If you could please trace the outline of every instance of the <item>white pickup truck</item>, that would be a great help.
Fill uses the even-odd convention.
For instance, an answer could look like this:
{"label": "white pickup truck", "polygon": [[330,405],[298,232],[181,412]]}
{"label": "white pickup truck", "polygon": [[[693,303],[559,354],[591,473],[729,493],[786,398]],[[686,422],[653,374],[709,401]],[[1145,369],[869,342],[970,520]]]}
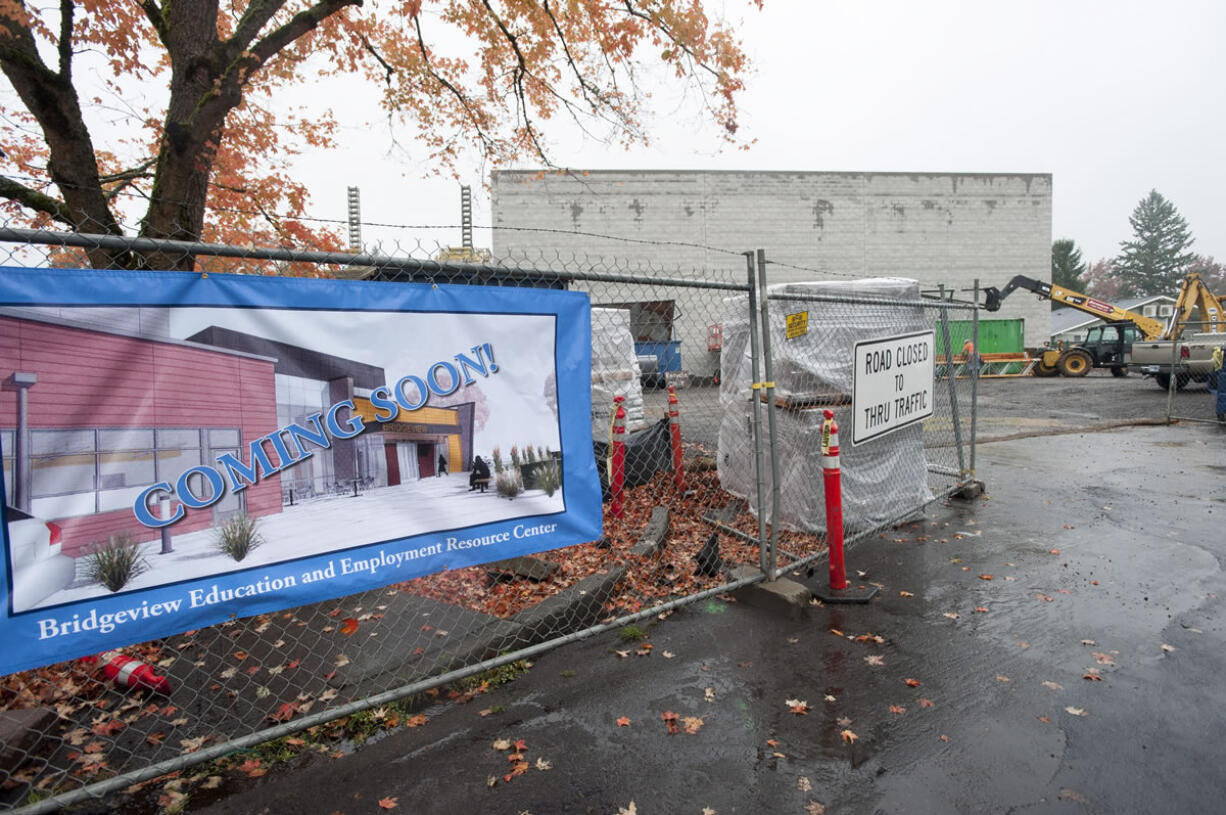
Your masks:
{"label": "white pickup truck", "polygon": [[1215,347],[1226,346],[1226,333],[1206,333],[1189,334],[1178,340],[1146,340],[1133,342],[1130,366],[1147,376],[1153,376],[1156,384],[1163,389],[1169,389],[1172,373],[1175,374],[1176,387],[1181,389],[1191,382],[1206,383],[1212,373],[1212,354]]}

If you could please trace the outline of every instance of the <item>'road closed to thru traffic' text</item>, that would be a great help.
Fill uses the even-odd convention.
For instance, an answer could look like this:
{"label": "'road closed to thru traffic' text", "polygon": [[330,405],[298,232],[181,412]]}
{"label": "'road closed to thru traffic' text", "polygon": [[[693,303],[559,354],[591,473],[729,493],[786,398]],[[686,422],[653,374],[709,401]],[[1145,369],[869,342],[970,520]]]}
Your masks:
{"label": "'road closed to thru traffic' text", "polygon": [[934,353],[934,333],[930,331],[856,343],[854,351],[853,414],[852,443],[856,445],[919,421],[933,413]]}

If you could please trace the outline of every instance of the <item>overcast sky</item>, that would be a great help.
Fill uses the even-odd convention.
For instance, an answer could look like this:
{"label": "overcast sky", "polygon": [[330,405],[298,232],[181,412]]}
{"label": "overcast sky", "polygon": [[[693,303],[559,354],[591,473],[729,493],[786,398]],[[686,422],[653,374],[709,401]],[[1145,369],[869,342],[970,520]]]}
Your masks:
{"label": "overcast sky", "polygon": [[[664,89],[656,92],[651,146],[627,151],[583,140],[567,129],[551,130],[558,164],[587,169],[735,169],[748,170],[1051,173],[1053,177],[1053,238],[1074,238],[1088,261],[1114,255],[1131,233],[1127,217],[1152,187],[1172,201],[1190,224],[1197,252],[1226,260],[1226,121],[1221,77],[1226,76],[1226,1],[1202,0],[1088,2],[1039,0],[1017,3],[891,0],[768,0],[760,13],[739,0],[706,0],[707,9],[736,21],[756,70],[741,101],[743,131],[759,141],[749,152],[721,151],[715,128],[699,126],[697,113]],[[399,224],[458,224],[459,181],[424,179],[423,151],[407,142],[395,147],[371,102],[356,102],[345,116],[342,153],[306,157],[298,166],[312,188],[316,215],[344,220],[346,186],[361,187],[363,220]],[[479,167],[471,165],[464,180],[474,186],[477,225],[489,225],[489,204]],[[412,234],[458,245],[459,230],[444,231]],[[394,234],[367,226],[364,236],[369,242]],[[477,243],[488,245],[488,233],[477,230]]]}

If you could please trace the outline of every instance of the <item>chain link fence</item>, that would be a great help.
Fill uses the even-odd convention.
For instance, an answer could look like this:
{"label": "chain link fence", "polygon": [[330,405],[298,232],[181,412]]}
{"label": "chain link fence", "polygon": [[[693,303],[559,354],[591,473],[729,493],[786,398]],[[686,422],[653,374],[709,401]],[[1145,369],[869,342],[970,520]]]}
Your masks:
{"label": "chain link fence", "polygon": [[1157,364],[1157,373],[1153,375],[1154,384],[1167,392],[1166,409],[1168,421],[1214,422],[1222,421],[1217,394],[1220,378],[1215,366],[1213,351],[1220,348],[1226,354],[1226,334],[1218,321],[1186,321],[1180,339],[1161,349],[1162,355],[1169,349],[1169,358],[1147,358],[1146,362]]}
{"label": "chain link fence", "polygon": [[[845,522],[854,543],[915,515],[928,503],[964,488],[974,479],[975,377],[963,375],[967,362],[951,346],[951,323],[978,325],[975,306],[898,281],[864,285],[822,282],[768,285],[773,266],[762,250],[701,270],[662,269],[587,258],[539,257],[504,261],[413,241],[384,252],[320,252],[249,248],[2,228],[2,266],[85,268],[139,255],[141,267],[193,268],[201,272],[344,278],[388,284],[453,284],[581,290],[592,300],[592,440],[606,500],[602,538],[563,550],[436,574],[341,599],[245,618],[122,649],[169,683],[170,693],[123,689],[106,677],[103,659],[66,662],[5,677],[0,682],[0,808],[39,813],[112,792],[147,788],[166,806],[189,794],[219,795],[231,776],[252,773],[263,758],[313,751],[339,755],[379,730],[426,725],[434,705],[470,701],[519,673],[544,649],[669,613],[678,607],[799,569],[825,556],[825,526],[820,469],[820,416],[829,407],[844,428]],[[934,333],[932,402],[890,408],[932,414],[868,444],[853,444],[851,344],[860,340]],[[487,501],[499,501],[519,491],[549,490],[557,476],[552,454],[518,438],[482,440],[492,470]],[[387,475],[377,469],[352,483],[283,485],[283,514],[386,489]],[[468,484],[468,471],[399,486],[424,502],[445,484]],[[0,416],[6,484],[11,484],[14,419]],[[621,489],[611,463],[623,455]],[[741,563],[753,567],[734,580],[730,570]]]}

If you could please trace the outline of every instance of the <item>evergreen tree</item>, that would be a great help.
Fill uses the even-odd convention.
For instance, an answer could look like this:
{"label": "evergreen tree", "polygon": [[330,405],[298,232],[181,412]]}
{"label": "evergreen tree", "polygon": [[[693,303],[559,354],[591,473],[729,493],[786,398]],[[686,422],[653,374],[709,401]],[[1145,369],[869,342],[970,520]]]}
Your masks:
{"label": "evergreen tree", "polygon": [[1187,223],[1174,206],[1155,190],[1137,205],[1129,219],[1134,233],[1134,240],[1121,242],[1121,252],[1114,262],[1114,271],[1122,285],[1122,293],[1126,296],[1164,294],[1173,294],[1180,284],[1180,279],[1195,256],[1188,249],[1193,242]]}
{"label": "evergreen tree", "polygon": [[[1087,264],[1083,261],[1081,251],[1076,246],[1074,241],[1070,239],[1059,239],[1052,243],[1052,261],[1051,280],[1052,284],[1077,292],[1086,292],[1087,284],[1081,277],[1087,270]],[[1051,305],[1053,309],[1059,306],[1058,302],[1052,301]]]}

